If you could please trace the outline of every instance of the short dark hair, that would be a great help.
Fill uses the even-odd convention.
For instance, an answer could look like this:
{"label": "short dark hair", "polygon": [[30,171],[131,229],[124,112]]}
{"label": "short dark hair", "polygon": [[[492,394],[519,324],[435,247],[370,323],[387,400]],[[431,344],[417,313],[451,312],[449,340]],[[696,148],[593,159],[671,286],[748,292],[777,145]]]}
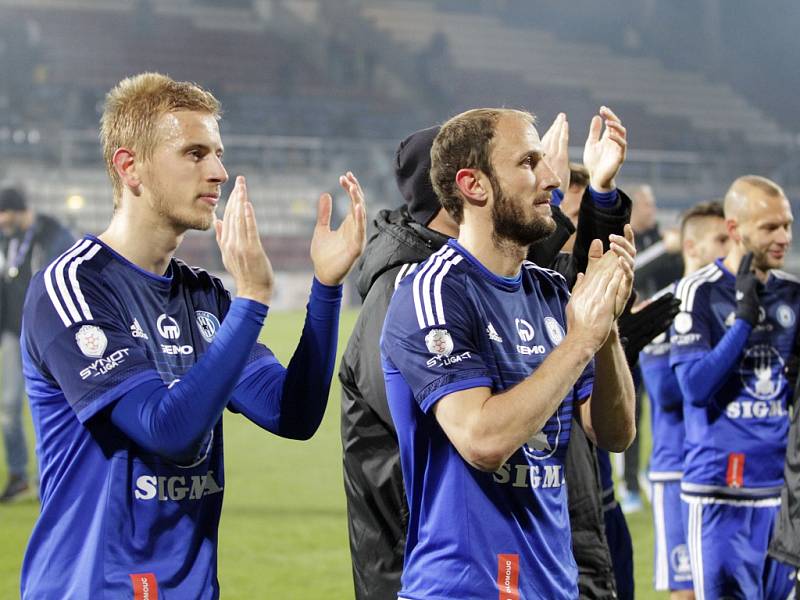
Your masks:
{"label": "short dark hair", "polygon": [[569,162],[570,176],[570,186],[587,187],[590,181],[590,175],[588,169],[581,164]]}
{"label": "short dark hair", "polygon": [[498,121],[502,115],[517,115],[526,119],[535,125],[535,117],[529,112],[514,109],[500,108],[481,108],[467,111],[453,117],[444,124],[435,138],[431,150],[431,168],[430,175],[433,188],[442,206],[458,224],[463,221],[463,199],[458,192],[455,180],[456,174],[460,169],[469,168],[479,170],[489,177],[493,177],[491,158],[492,142]]}
{"label": "short dark hair", "polygon": [[8,187],[0,190],[0,212],[10,211],[21,212],[27,210],[28,206],[26,196],[24,192],[21,189],[13,187]]}
{"label": "short dark hair", "polygon": [[682,214],[680,227],[681,239],[683,239],[685,230],[688,223],[695,218],[716,217],[724,219],[724,211],[722,201],[714,200],[699,203],[689,208]]}

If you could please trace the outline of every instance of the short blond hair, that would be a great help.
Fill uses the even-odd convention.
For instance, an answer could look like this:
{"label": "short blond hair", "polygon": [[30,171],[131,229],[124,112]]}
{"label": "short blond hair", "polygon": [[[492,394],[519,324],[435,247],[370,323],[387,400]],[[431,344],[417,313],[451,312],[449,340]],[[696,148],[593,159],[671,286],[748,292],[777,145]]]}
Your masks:
{"label": "short blond hair", "polygon": [[218,119],[221,113],[221,104],[210,92],[191,82],[179,82],[161,73],[144,73],[121,80],[106,96],[103,113],[100,122],[100,136],[106,168],[113,186],[114,204],[116,209],[122,194],[122,181],[113,165],[113,156],[120,147],[128,148],[136,152],[140,159],[146,160],[151,157],[157,144],[156,125],[161,116],[170,112],[184,110],[206,112]]}

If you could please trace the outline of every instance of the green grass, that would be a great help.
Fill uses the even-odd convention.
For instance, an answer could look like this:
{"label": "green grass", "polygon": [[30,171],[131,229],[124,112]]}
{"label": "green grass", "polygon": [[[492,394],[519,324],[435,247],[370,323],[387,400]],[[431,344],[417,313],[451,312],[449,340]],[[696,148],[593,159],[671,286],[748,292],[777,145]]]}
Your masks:
{"label": "green grass", "polygon": [[[226,491],[220,534],[220,580],[223,599],[277,598],[304,600],[319,598],[335,600],[352,598],[353,592],[348,549],[346,513],[341,471],[341,447],[339,435],[339,382],[335,377],[330,401],[321,429],[310,442],[292,442],[267,434],[239,416],[228,414],[225,419]],[[0,599],[17,597],[20,564],[26,543],[39,506],[31,501],[0,506]],[[650,510],[628,516],[635,547],[637,598],[665,598],[666,594],[652,593],[652,526]],[[301,312],[271,313],[262,337],[281,360],[288,360],[299,337],[303,316]],[[357,313],[349,310],[341,317],[340,350],[344,348]],[[642,415],[643,452],[649,451],[649,427],[646,413]],[[0,446],[0,482],[5,483],[5,460]]]}

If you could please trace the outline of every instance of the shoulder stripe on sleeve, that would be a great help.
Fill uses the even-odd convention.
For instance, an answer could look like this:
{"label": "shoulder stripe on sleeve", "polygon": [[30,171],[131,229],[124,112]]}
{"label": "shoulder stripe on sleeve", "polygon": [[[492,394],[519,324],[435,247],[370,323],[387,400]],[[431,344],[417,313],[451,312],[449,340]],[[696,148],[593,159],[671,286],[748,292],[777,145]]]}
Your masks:
{"label": "shoulder stripe on sleeve", "polygon": [[416,314],[420,328],[424,328],[426,324],[425,316],[423,310],[423,303],[421,287],[423,279],[427,272],[441,265],[439,258],[445,254],[449,255],[453,253],[453,250],[445,245],[429,257],[422,267],[416,271],[413,282],[413,297]]}
{"label": "shoulder stripe on sleeve", "polygon": [[[66,328],[83,320],[89,320],[93,319],[91,311],[81,291],[77,276],[77,269],[80,264],[96,255],[101,246],[88,239],[79,241],[69,250],[51,263],[45,271],[44,278],[45,286],[49,297]],[[69,277],[69,285],[67,284],[66,273]],[[80,311],[76,305],[76,301],[80,307]],[[72,293],[76,297],[73,301]]]}
{"label": "shoulder stripe on sleeve", "polygon": [[418,263],[406,263],[402,265],[397,274],[395,279],[394,286],[395,291],[400,283],[404,278],[412,273],[417,269]]}
{"label": "shoulder stripe on sleeve", "polygon": [[422,280],[422,296],[424,303],[424,311],[427,325],[433,325],[435,321],[433,311],[433,307],[431,291],[431,280],[446,264],[445,260],[451,257],[454,253],[454,249],[448,249],[448,251],[436,257],[433,267],[428,270]]}
{"label": "shoulder stripe on sleeve", "polygon": [[62,257],[70,255],[85,244],[87,240],[79,240],[64,254],[50,263],[46,269],[43,278],[48,295],[53,305],[63,322],[67,327],[71,324],[71,320],[67,315],[56,294],[53,283],[52,276],[52,272],[57,263],[61,261]]}
{"label": "shoulder stripe on sleeve", "polygon": [[693,304],[697,289],[704,283],[716,281],[722,277],[723,273],[716,264],[712,263],[707,266],[679,281],[677,286],[675,294],[681,302],[680,310],[684,312],[691,312],[693,308]]}
{"label": "shoulder stripe on sleeve", "polygon": [[82,309],[85,320],[92,320],[93,318],[90,308],[86,302],[77,279],[77,267],[85,261],[90,260],[98,253],[101,248],[100,244],[93,244],[87,253],[72,262],[69,268],[69,273],[72,289]]}
{"label": "shoulder stripe on sleeve", "polygon": [[445,277],[453,266],[459,264],[464,258],[451,248],[446,247],[432,255],[428,262],[415,274],[413,284],[413,294],[418,324],[421,329],[438,324],[445,326],[446,322],[442,294],[442,285]]}
{"label": "shoulder stripe on sleeve", "polygon": [[566,283],[566,279],[563,274],[556,270],[551,269],[538,265],[531,261],[525,260],[523,262],[523,266],[530,271],[537,271],[545,273],[565,283]]}
{"label": "shoulder stripe on sleeve", "polygon": [[441,293],[442,281],[452,266],[458,264],[464,257],[460,255],[458,255],[446,261],[444,268],[437,274],[434,284],[434,296],[437,318],[437,323],[440,325],[445,325],[445,318]]}
{"label": "shoulder stripe on sleeve", "polygon": [[800,279],[794,275],[782,270],[775,269],[770,272],[777,278],[783,280],[790,281],[796,283],[800,283]]}

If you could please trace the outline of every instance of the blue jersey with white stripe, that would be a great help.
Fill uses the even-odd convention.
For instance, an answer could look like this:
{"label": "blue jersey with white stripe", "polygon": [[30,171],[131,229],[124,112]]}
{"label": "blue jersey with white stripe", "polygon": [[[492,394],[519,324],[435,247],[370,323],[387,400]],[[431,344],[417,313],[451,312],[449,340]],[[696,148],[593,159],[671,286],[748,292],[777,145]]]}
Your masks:
{"label": "blue jersey with white stripe", "polygon": [[[37,440],[42,507],[24,558],[21,587],[24,597],[43,598],[133,597],[134,590],[147,586],[152,596],[184,598],[214,598],[218,596],[216,564],[217,532],[225,483],[223,463],[221,420],[197,445],[194,460],[182,466],[141,450],[112,424],[108,408],[125,393],[157,373],[165,383],[177,382],[209,347],[231,301],[218,279],[173,259],[164,278],[143,271],[93,237],[86,237],[33,278],[24,308],[22,346],[24,371]],[[276,361],[264,346],[255,346],[243,378],[255,367]]]}
{"label": "blue jersey with white stripe", "polygon": [[575,598],[577,570],[572,553],[564,480],[564,464],[574,407],[590,394],[593,375],[591,364],[540,432],[530,438],[495,474],[474,469],[462,458],[438,424],[431,408],[439,399],[455,391],[484,386],[496,393],[514,386],[535,371],[564,336],[567,287],[561,275],[525,262],[518,278],[510,279],[492,274],[456,242],[452,240],[401,282],[391,301],[384,326],[381,347],[388,401],[398,434],[402,468],[410,512],[401,597],[416,600],[489,598],[518,588],[521,598]]}
{"label": "blue jersey with white stripe", "polygon": [[[787,405],[791,392],[785,373],[797,331],[797,313],[800,306],[800,281],[781,271],[772,271],[761,295],[759,321],[750,334],[738,363],[704,407],[695,406],[689,401],[684,402],[686,434],[684,470],[682,489],[684,493],[750,498],[778,495],[783,479],[783,470],[789,422]],[[719,260],[677,282],[676,295],[683,303],[670,331],[670,365],[674,368],[677,364],[698,360],[716,346],[735,319],[735,276]]]}
{"label": "blue jersey with white stripe", "polygon": [[[650,403],[652,446],[649,468],[649,476],[652,481],[672,481],[681,479],[683,467],[685,430],[683,416],[683,399],[677,379],[669,366],[670,346],[667,332],[658,335],[639,355],[639,365]],[[675,283],[654,295],[654,299],[666,293],[675,293]]]}

